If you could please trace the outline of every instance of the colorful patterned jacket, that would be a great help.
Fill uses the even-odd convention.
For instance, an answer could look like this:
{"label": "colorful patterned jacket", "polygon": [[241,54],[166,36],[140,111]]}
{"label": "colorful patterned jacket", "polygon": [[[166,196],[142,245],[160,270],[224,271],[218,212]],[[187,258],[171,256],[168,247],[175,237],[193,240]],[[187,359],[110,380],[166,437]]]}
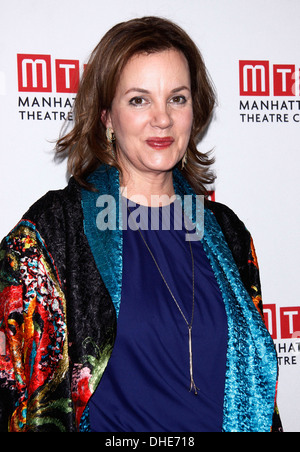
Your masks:
{"label": "colorful patterned jacket", "polygon": [[[32,206],[17,225],[2,242],[0,250],[0,431],[25,432],[48,432],[52,431],[71,432],[88,430],[88,416],[87,403],[100,381],[112,351],[116,334],[117,314],[109,285],[105,284],[97,266],[84,226],[83,191],[72,177],[64,190],[50,192]],[[224,235],[238,269],[242,283],[262,316],[262,305],[258,266],[251,236],[243,224],[231,210],[223,205],[207,201],[206,208],[213,213]],[[112,256],[108,243],[98,250],[107,263]],[[272,431],[281,431],[281,424],[276,407],[273,419]],[[244,420],[239,423],[241,431],[251,431],[250,420],[248,427]]]}

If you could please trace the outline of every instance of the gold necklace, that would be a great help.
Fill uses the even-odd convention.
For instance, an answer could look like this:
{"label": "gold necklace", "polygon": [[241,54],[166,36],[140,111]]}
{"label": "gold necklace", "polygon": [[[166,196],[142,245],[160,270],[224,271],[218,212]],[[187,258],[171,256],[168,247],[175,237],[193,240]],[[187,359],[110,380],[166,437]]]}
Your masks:
{"label": "gold necklace", "polygon": [[[137,224],[136,225],[139,233],[145,245],[157,268],[159,273],[169,292],[172,298],[180,313],[188,328],[189,338],[189,355],[190,377],[190,393],[193,389],[195,395],[197,395],[199,389],[196,385],[194,381],[193,372],[193,363],[192,340],[192,328],[194,319],[195,297],[195,289],[194,291],[195,283],[194,258],[190,239],[189,241],[188,239],[191,256],[192,264],[192,311],[191,320],[189,323],[181,308],[173,293],[168,284],[151,250],[139,228]],[[185,225],[186,233],[189,234],[187,230],[186,223]],[[127,204],[127,208],[130,214],[131,212]],[[184,222],[185,224],[185,217]]]}

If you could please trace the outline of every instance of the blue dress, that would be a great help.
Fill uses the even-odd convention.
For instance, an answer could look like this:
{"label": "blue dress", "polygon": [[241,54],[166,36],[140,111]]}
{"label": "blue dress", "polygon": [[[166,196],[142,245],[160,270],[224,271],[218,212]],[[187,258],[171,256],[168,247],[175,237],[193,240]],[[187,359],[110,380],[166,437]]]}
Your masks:
{"label": "blue dress", "polygon": [[197,395],[190,391],[189,352],[188,328],[139,233],[133,226],[139,225],[144,238],[152,251],[165,278],[189,323],[192,313],[192,264],[189,243],[185,240],[186,231],[178,226],[178,219],[173,205],[157,208],[149,208],[130,204],[130,214],[123,198],[123,217],[127,215],[127,230],[123,230],[123,261],[122,298],[117,329],[117,336],[112,355],[101,381],[89,402],[91,431],[100,432],[217,432],[222,430],[228,329],[224,303],[216,280],[200,241],[191,242],[195,263],[195,307],[192,338],[194,379],[199,390]]}

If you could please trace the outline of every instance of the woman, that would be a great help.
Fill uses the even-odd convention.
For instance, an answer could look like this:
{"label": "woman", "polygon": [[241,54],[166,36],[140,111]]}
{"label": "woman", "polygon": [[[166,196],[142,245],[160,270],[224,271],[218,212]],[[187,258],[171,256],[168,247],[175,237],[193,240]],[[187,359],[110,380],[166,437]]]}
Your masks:
{"label": "woman", "polygon": [[[72,176],[66,189],[49,193],[31,207],[20,222],[1,243],[1,280],[0,327],[6,338],[6,349],[1,358],[0,377],[2,429],[15,431],[280,431],[281,425],[275,404],[277,361],[272,341],[263,323],[261,296],[257,262],[251,236],[233,212],[223,205],[205,200],[203,236],[196,195],[206,196],[206,186],[214,180],[210,170],[211,160],[197,150],[196,145],[210,119],[215,103],[214,91],[199,51],[184,31],[169,21],[151,16],[117,25],[106,34],[92,54],[84,74],[75,103],[75,122],[73,130],[57,142],[57,157],[68,156],[68,167]],[[191,210],[186,209],[187,199],[193,199]]]}

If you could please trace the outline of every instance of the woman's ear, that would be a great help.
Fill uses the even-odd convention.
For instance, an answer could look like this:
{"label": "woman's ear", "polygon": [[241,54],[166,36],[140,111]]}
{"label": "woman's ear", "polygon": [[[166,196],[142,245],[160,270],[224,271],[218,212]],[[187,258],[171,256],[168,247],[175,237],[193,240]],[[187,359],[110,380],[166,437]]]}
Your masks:
{"label": "woman's ear", "polygon": [[111,116],[109,111],[107,110],[102,110],[101,115],[101,121],[104,125],[106,128],[111,127],[112,127]]}

